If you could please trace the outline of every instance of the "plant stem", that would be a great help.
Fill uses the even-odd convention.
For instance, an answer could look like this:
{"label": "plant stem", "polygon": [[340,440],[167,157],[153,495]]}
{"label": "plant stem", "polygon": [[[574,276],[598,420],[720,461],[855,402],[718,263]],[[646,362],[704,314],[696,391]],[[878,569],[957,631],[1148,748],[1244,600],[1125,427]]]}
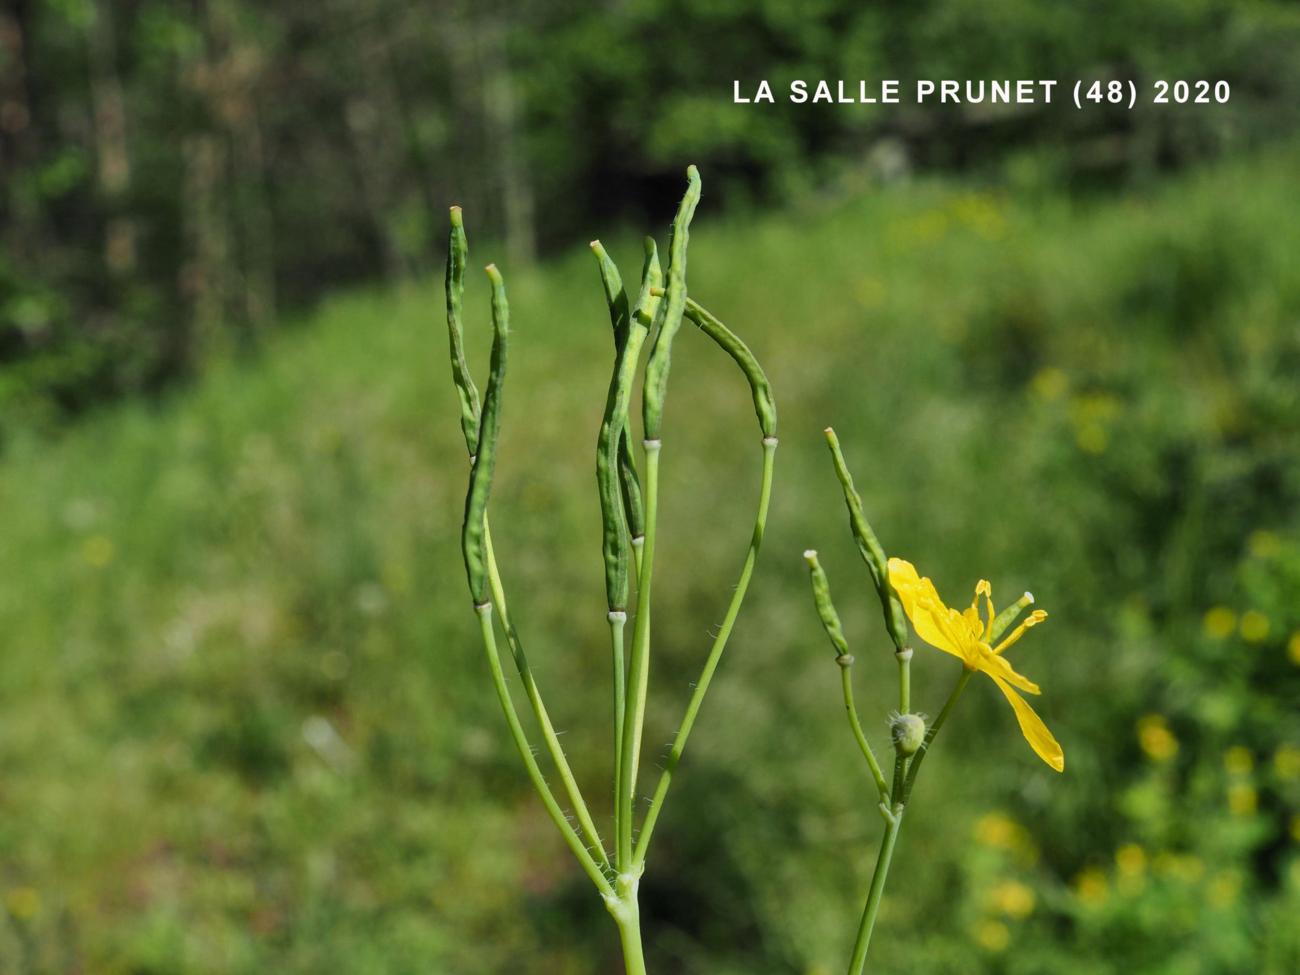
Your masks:
{"label": "plant stem", "polygon": [[936,719],[927,731],[922,743],[911,761],[900,802],[905,804],[909,801],[913,786],[921,764],[931,745],[975,672],[963,667],[962,673]]}
{"label": "plant stem", "polygon": [[[624,728],[626,697],[626,678],[624,646],[624,634],[626,622],[626,613],[617,614],[610,612],[609,617],[612,651],[614,710],[614,784],[615,842],[617,849],[619,804],[622,793],[622,785],[624,742]],[[623,862],[616,849],[615,857],[621,867]]]}
{"label": "plant stem", "polygon": [[859,927],[852,957],[848,970],[848,975],[861,975],[864,967],[871,936],[879,909],[886,881],[903,816],[903,809],[897,805],[887,822],[876,863],[867,900]]}
{"label": "plant stem", "polygon": [[492,603],[486,603],[476,607],[480,622],[482,640],[496,691],[512,737],[529,776],[548,813],[575,857],[602,895],[613,895],[613,889],[602,871],[570,824],[546,782],[533,754],[531,746],[520,722],[504,678],[492,620]]}
{"label": "plant stem", "polygon": [[644,863],[650,839],[680,759],[744,600],[763,539],[769,507],[773,476],[774,458],[777,442],[776,437],[765,437],[763,441],[763,462],[758,509],[748,552],[726,613],[690,699],[684,716],[675,736],[639,836],[633,863],[639,865]]}
{"label": "plant stem", "polygon": [[913,652],[909,649],[897,651],[895,655],[899,665],[899,676],[900,698],[899,713],[905,715],[910,712],[910,662]]}
{"label": "plant stem", "polygon": [[513,658],[548,751],[554,763],[587,842],[597,854],[601,864],[608,869],[609,860],[600,837],[548,714],[516,630],[509,617],[504,589],[494,552],[486,513],[484,519],[484,534],[486,557],[493,602],[500,617]]}
{"label": "plant stem", "polygon": [[627,975],[647,975],[642,946],[638,905],[635,900],[622,904],[615,918],[619,931],[621,946]]}
{"label": "plant stem", "polygon": [[884,777],[883,772],[863,731],[854,700],[850,673],[851,667],[841,665],[842,687],[845,707],[850,725],[856,740],[867,762],[876,785],[882,802],[888,803],[890,796],[889,786]]}
{"label": "plant stem", "polygon": [[638,583],[636,620],[628,670],[627,699],[624,716],[621,788],[616,814],[617,844],[617,862],[620,872],[627,871],[632,863],[633,804],[637,788],[637,777],[648,687],[652,576],[653,572],[657,521],[658,468],[661,445],[659,440],[648,439],[644,442],[645,456],[645,537]]}

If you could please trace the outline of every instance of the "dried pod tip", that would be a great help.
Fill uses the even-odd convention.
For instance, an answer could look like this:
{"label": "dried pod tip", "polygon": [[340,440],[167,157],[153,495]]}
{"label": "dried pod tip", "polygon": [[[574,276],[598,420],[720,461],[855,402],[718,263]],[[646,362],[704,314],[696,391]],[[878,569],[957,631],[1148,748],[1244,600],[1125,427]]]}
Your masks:
{"label": "dried pod tip", "polygon": [[918,751],[924,739],[926,728],[925,722],[922,716],[913,713],[893,715],[891,722],[891,735],[896,751],[902,756],[911,756]]}
{"label": "dried pod tip", "polygon": [[449,213],[451,224],[455,227],[461,227],[463,222],[462,217],[462,208],[458,205],[454,205],[449,208]]}

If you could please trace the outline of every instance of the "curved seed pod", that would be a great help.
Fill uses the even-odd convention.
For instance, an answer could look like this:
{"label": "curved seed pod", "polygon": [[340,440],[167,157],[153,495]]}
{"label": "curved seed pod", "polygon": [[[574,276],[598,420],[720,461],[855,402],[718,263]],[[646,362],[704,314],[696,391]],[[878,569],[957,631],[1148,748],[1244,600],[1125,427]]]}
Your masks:
{"label": "curved seed pod", "polygon": [[884,551],[863,512],[862,504],[845,461],[835,432],[829,427],[824,431],[849,512],[850,526],[862,557],[870,570],[881,604],[886,628],[899,651],[906,649],[906,621],[902,607],[889,582],[887,560]]}
{"label": "curved seed pod", "polygon": [[476,455],[480,414],[479,395],[472,378],[464,353],[463,342],[462,313],[465,269],[468,251],[461,210],[457,205],[450,208],[450,228],[445,283],[447,316],[452,374],[460,403],[462,428],[468,452],[471,456]]}
{"label": "curved seed pod", "polygon": [[495,265],[489,265],[486,270],[492,287],[492,314],[494,333],[490,364],[490,374],[483,401],[477,439],[477,449],[471,473],[462,532],[462,547],[471,594],[476,607],[489,603],[487,561],[484,518],[491,488],[500,423],[500,405],[506,369],[509,326],[509,311],[502,277]]}
{"label": "curved seed pod", "polygon": [[849,656],[849,649],[838,614],[832,602],[827,577],[820,564],[815,550],[806,550],[803,555],[810,569],[810,578],[814,602],[821,622],[839,658]]}
{"label": "curved seed pod", "polygon": [[697,167],[691,166],[687,169],[688,185],[674,221],[671,235],[666,287],[663,301],[657,310],[655,321],[658,330],[646,369],[643,397],[644,432],[647,440],[659,439],[671,359],[671,346],[682,321],[686,297],[686,259],[690,223],[701,195],[701,183]]}
{"label": "curved seed pod", "polygon": [[[642,331],[635,358],[639,359],[640,349],[662,299],[654,291],[662,288],[663,276],[654,239],[647,236],[644,240],[644,256],[640,291],[631,312],[631,329]],[[631,444],[630,423],[625,423],[619,445],[619,461],[625,511],[628,527],[633,539],[643,538],[645,532],[645,511],[641,485]]]}
{"label": "curved seed pod", "polygon": [[[628,593],[629,535],[627,510],[628,500],[620,481],[628,467],[621,459],[625,451],[630,460],[630,450],[626,442],[630,396],[646,328],[630,319],[626,296],[618,270],[598,240],[591,245],[597,259],[609,306],[615,333],[615,359],[597,445],[597,477],[602,513],[604,557],[608,604],[611,612],[626,610]],[[639,504],[640,496],[638,484],[636,496]],[[630,472],[635,479],[635,467]]]}
{"label": "curved seed pod", "polygon": [[729,355],[743,371],[751,387],[755,411],[764,437],[774,437],[776,433],[776,408],[767,376],[746,344],[713,315],[693,300],[688,297],[685,306],[685,315]]}

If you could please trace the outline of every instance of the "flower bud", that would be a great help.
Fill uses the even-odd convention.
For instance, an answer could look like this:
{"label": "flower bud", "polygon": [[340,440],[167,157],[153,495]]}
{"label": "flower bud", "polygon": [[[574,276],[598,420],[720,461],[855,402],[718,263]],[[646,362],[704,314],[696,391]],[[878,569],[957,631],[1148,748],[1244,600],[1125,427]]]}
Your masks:
{"label": "flower bud", "polygon": [[891,724],[891,735],[896,751],[902,756],[910,756],[916,753],[923,742],[926,730],[925,720],[919,715],[913,713],[894,715]]}

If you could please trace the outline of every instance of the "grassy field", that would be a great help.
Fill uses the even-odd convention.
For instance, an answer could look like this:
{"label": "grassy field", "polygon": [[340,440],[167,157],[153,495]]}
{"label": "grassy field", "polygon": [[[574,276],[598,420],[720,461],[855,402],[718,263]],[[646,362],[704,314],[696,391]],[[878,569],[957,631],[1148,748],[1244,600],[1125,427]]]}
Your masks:
{"label": "grassy field", "polygon": [[[922,778],[873,950],[875,972],[1280,974],[1300,970],[1300,534],[1300,226],[1290,213],[1300,149],[1178,177],[1120,198],[1071,200],[1026,186],[929,183],[815,200],[765,218],[699,215],[692,237],[691,292],[747,338],[770,372],[781,412],[782,449],[764,559],[661,826],[642,896],[654,971],[838,973],[845,961],[880,828],[869,783],[842,719],[836,668],[813,613],[800,552],[819,548],[854,643],[862,711],[883,716],[893,697],[893,663],[850,538],[820,429],[836,426],[885,548],[913,560],[958,604],[982,575],[1002,597],[1031,588],[1052,617],[1016,650],[1017,666],[1044,686],[1039,710],[1065,747],[1068,771],[1058,777],[1033,757],[993,687],[974,685]],[[128,403],[45,442],[15,434],[0,460],[0,898],[0,971],[25,973],[548,973],[615,971],[615,933],[530,792],[491,696],[457,549],[466,468],[445,355],[440,281],[406,290],[340,296],[252,361],[214,367],[198,384],[156,403]],[[589,797],[609,795],[606,638],[593,455],[611,353],[607,319],[591,255],[577,247],[538,271],[507,275],[516,322],[493,522],[507,587],[543,691]],[[748,395],[731,366],[696,334],[682,334],[668,404],[649,748],[659,749],[677,720],[744,551],[759,458]],[[933,715],[953,678],[950,657],[918,649],[913,700]],[[468,297],[473,362],[486,364],[486,284],[475,274]],[[628,274],[640,251],[629,235],[606,241]],[[470,213],[471,267],[498,256],[476,245]]]}

